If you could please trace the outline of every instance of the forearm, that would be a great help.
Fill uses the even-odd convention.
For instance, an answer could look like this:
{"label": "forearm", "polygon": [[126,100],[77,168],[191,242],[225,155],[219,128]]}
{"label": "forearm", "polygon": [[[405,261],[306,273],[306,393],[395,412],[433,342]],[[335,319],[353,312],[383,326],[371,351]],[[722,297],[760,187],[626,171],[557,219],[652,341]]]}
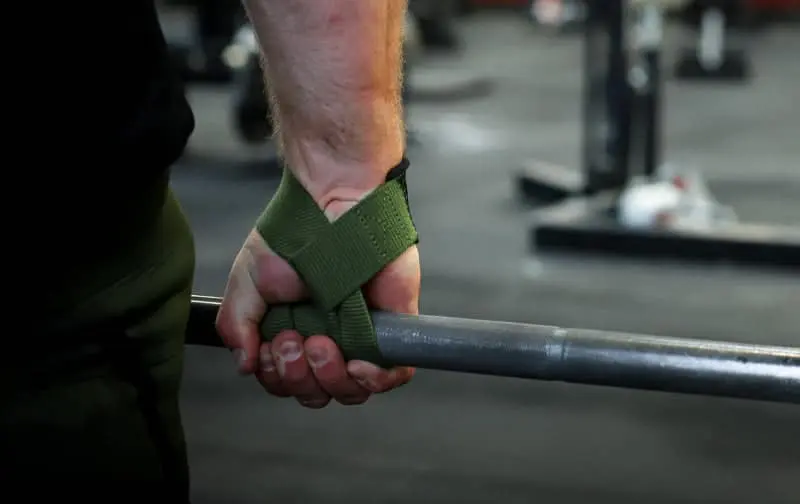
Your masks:
{"label": "forearm", "polygon": [[245,5],[255,28],[265,59],[265,70],[271,103],[278,130],[277,137],[288,166],[322,208],[332,202],[358,199],[382,183],[388,171],[399,162],[403,154],[405,140],[401,99],[402,33],[407,0],[244,0]]}

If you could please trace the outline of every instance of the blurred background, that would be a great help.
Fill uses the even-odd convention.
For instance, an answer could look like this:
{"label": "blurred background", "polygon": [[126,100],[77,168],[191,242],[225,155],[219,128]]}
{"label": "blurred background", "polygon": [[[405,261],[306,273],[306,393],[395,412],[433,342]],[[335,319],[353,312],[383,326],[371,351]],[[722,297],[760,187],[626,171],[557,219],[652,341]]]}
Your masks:
{"label": "blurred background", "polygon": [[[800,4],[791,0],[656,2],[664,9],[658,46],[646,45],[647,1],[625,3],[625,84],[609,82],[610,68],[589,71],[593,62],[610,60],[607,42],[589,38],[591,16],[592,6],[582,1],[412,0],[407,29],[406,111],[409,140],[411,206],[420,232],[423,269],[423,313],[793,346],[800,342],[800,279],[795,268],[771,267],[769,259],[788,264],[798,248],[764,249],[760,265],[669,258],[669,242],[654,257],[600,254],[590,250],[545,250],[530,241],[538,221],[563,202],[615,194],[614,202],[639,187],[627,214],[640,217],[635,232],[671,232],[664,222],[695,223],[694,232],[715,235],[713,222],[677,215],[675,172],[703,189],[699,198],[715,207],[735,210],[737,232],[764,241],[766,235],[791,246],[800,224]],[[237,377],[226,352],[190,347],[183,397],[196,503],[418,503],[661,504],[797,504],[800,472],[800,408],[790,406],[421,371],[412,385],[357,408],[331,407],[317,412],[266,396],[254,381]],[[174,0],[161,2],[162,23],[188,85],[197,120],[195,135],[173,174],[174,186],[196,230],[198,249],[196,293],[221,295],[229,265],[256,217],[276,187],[280,175],[249,30],[237,0]],[[587,133],[616,123],[627,123],[625,142],[613,134],[614,150],[655,152],[610,171],[612,181],[585,191],[591,167]],[[656,54],[649,61],[650,92],[634,93],[635,57]],[[606,119],[594,125],[592,89],[600,85]],[[611,96],[624,87],[628,101],[615,102]],[[541,176],[547,179],[532,190],[525,180]]]}

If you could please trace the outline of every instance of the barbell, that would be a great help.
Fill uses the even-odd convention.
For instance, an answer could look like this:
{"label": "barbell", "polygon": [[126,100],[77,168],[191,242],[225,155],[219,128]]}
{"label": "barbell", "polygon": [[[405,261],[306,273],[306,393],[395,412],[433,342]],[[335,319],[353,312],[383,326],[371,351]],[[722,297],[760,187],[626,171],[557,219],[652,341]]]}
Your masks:
{"label": "barbell", "polygon": [[[400,365],[428,369],[645,390],[737,398],[796,404],[800,404],[800,348],[746,344],[555,327],[551,326],[422,315],[418,316],[372,312],[380,352],[388,359]],[[221,298],[194,295],[192,299],[191,314],[187,332],[187,344],[217,347],[224,346],[216,333],[214,322]]]}

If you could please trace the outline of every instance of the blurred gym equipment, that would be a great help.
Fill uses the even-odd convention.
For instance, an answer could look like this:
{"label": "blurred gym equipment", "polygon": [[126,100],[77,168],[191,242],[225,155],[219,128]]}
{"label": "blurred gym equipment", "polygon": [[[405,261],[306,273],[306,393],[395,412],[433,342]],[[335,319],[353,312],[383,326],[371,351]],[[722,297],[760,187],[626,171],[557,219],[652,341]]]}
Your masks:
{"label": "blurred gym equipment", "polygon": [[565,31],[575,28],[579,28],[586,19],[586,0],[530,0],[527,11],[532,22],[539,26],[554,29],[560,31]]}
{"label": "blurred gym equipment", "polygon": [[524,196],[537,203],[553,203],[574,195],[590,195],[609,189],[622,187],[628,177],[627,161],[630,136],[630,114],[619,113],[630,110],[631,93],[627,81],[628,63],[624,49],[627,45],[628,30],[625,24],[625,9],[623,1],[589,2],[583,28],[583,87],[582,91],[583,127],[583,170],[570,169],[535,160],[527,161],[517,181]]}
{"label": "blurred gym equipment", "polygon": [[688,80],[744,81],[751,75],[751,69],[746,48],[748,8],[745,0],[694,0],[691,5],[689,15],[695,30],[694,42],[691,47],[683,49],[675,70],[676,78]]}
{"label": "blurred gym equipment", "polygon": [[460,47],[460,42],[454,22],[455,17],[463,7],[458,0],[409,0],[408,9],[412,16],[419,34],[421,47],[426,50],[435,51],[454,51]]}
{"label": "blurred gym equipment", "polygon": [[231,43],[223,50],[223,59],[234,76],[232,115],[233,128],[239,136],[245,143],[253,145],[261,144],[267,141],[273,134],[273,120],[267,97],[267,92],[261,67],[260,52],[253,29],[248,23],[239,28]]}
{"label": "blurred gym equipment", "polygon": [[[654,181],[661,166],[661,84],[660,57],[664,6],[674,7],[680,3],[642,0],[629,4],[622,0],[611,0],[604,2],[590,2],[584,35],[584,165],[581,171],[535,161],[527,162],[516,181],[523,196],[544,207],[534,211],[530,245],[540,251],[575,251],[628,256],[753,264],[765,267],[797,268],[800,264],[800,227],[737,223],[731,219],[704,219],[703,226],[662,226],[634,229],[622,225],[618,219],[619,197],[634,179]],[[631,45],[628,37],[633,28],[637,36]],[[706,204],[717,205],[710,197]]]}
{"label": "blurred gym equipment", "polygon": [[753,23],[758,27],[762,27],[766,25],[785,23],[796,23],[800,22],[800,0],[747,0],[746,4],[750,12]]}
{"label": "blurred gym equipment", "polygon": [[193,29],[189,40],[182,41],[174,40],[169,41],[175,62],[187,82],[225,83],[230,81],[232,74],[230,67],[224,62],[223,53],[230,43],[235,33],[237,26],[243,22],[244,16],[243,10],[238,0],[193,0],[185,4],[193,10]]}

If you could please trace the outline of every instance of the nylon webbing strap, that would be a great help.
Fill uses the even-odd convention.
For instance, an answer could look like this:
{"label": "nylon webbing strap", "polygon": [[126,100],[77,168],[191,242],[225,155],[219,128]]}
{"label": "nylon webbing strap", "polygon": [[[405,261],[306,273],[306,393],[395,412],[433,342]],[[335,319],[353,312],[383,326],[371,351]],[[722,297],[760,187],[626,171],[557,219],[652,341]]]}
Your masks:
{"label": "nylon webbing strap", "polygon": [[258,221],[256,228],[274,252],[289,262],[306,284],[311,294],[311,302],[271,307],[262,324],[262,335],[268,341],[284,329],[294,329],[306,337],[317,334],[327,334],[337,342],[346,360],[364,360],[384,366],[391,365],[380,354],[375,335],[375,331],[361,287],[386,266],[419,240],[409,212],[404,172],[408,165],[406,160],[390,173],[388,180],[332,224],[289,170],[285,168],[279,189]]}

